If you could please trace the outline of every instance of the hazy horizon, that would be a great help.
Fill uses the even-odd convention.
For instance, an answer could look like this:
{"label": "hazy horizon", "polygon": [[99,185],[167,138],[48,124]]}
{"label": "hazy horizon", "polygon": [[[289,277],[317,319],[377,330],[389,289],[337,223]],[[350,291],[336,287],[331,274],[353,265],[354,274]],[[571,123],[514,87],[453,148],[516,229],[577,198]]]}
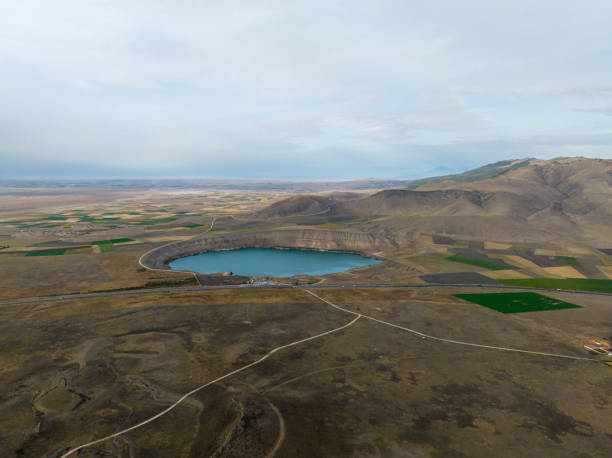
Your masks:
{"label": "hazy horizon", "polygon": [[193,3],[60,1],[48,4],[26,1],[0,6],[0,179],[237,179],[292,180],[411,179],[459,172],[501,160],[528,157],[547,159],[562,156],[612,158],[612,30],[609,26],[612,3],[599,0],[582,7],[570,1],[510,2],[438,2],[428,5],[394,1],[328,2],[230,2],[212,6]]}

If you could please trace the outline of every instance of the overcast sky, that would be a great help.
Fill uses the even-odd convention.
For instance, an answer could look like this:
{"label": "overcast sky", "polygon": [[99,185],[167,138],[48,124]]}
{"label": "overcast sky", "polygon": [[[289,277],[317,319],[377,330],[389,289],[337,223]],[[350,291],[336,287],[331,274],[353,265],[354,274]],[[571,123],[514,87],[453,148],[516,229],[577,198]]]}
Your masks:
{"label": "overcast sky", "polygon": [[515,0],[411,1],[217,1],[18,1],[0,0],[0,178],[151,177],[338,179],[371,177],[412,178],[437,172],[457,171],[507,158],[576,156],[612,158],[612,1]]}

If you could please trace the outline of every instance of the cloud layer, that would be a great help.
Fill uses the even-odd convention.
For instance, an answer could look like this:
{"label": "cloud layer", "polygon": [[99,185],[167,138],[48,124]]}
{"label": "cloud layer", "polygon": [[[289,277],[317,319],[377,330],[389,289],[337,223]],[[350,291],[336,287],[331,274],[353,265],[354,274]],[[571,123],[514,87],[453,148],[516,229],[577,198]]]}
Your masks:
{"label": "cloud layer", "polygon": [[585,5],[572,1],[451,1],[423,2],[389,1],[271,1],[257,2],[73,1],[39,2],[24,0],[0,5],[0,177],[95,177],[310,178],[418,177],[439,166],[459,170],[502,159],[533,156],[544,158],[572,155],[612,157],[612,27],[612,2],[594,0]]}

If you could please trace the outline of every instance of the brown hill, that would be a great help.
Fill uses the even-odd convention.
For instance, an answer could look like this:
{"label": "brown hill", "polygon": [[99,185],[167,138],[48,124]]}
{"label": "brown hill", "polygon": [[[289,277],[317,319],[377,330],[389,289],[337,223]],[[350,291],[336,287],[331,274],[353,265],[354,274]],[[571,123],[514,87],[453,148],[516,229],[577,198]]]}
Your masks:
{"label": "brown hill", "polygon": [[[327,214],[331,216],[392,217],[384,222],[386,228],[392,230],[426,231],[500,240],[532,240],[563,239],[608,245],[612,244],[612,237],[609,233],[612,222],[612,160],[576,158],[560,158],[546,161],[533,159],[503,162],[503,166],[479,168],[477,173],[465,172],[461,182],[452,177],[437,182],[427,182],[415,189],[389,189],[367,196],[343,201],[315,196],[299,196],[279,202],[266,209],[269,215],[282,216],[293,214]],[[468,181],[465,176],[473,177],[473,181]]]}
{"label": "brown hill", "polygon": [[377,216],[382,215],[424,215],[443,214],[447,215],[480,213],[483,196],[478,192],[458,190],[424,191],[415,191],[398,189],[384,190],[365,198],[357,199],[344,203],[336,205],[332,212],[336,214],[353,214]]}
{"label": "brown hill", "polygon": [[446,189],[444,190],[418,191],[406,190],[385,190],[368,197],[337,205],[333,209],[333,214],[352,214],[376,216],[387,215],[410,216],[505,216],[525,218],[549,206],[549,202],[535,194],[529,194],[523,195],[506,191],[494,192],[483,192],[475,190]]}
{"label": "brown hill", "polygon": [[331,206],[338,202],[330,197],[314,195],[298,195],[282,200],[271,205],[256,213],[256,217],[269,218],[302,215],[313,215],[322,214],[329,211]]}

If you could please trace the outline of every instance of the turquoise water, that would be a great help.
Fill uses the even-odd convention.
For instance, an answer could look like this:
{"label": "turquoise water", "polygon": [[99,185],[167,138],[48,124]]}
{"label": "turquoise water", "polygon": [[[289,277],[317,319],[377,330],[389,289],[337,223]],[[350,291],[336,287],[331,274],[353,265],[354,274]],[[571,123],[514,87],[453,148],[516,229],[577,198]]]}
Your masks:
{"label": "turquoise water", "polygon": [[235,275],[286,277],[298,274],[321,275],[345,271],[357,267],[362,267],[379,263],[380,261],[364,257],[358,254],[327,251],[265,248],[245,248],[227,251],[214,251],[186,257],[175,260],[169,263],[171,269],[195,271],[201,273],[212,273],[232,271]]}

